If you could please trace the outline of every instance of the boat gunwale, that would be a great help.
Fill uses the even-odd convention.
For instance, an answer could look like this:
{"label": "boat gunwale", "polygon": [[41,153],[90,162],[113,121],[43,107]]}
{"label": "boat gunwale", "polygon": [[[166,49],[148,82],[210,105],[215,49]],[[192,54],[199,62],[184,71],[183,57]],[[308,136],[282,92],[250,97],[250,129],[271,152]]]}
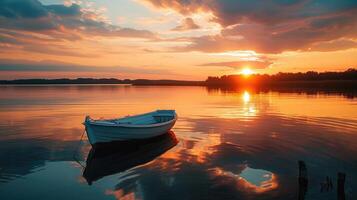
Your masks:
{"label": "boat gunwale", "polygon": [[[84,124],[85,126],[88,125],[102,126],[109,127],[117,127],[134,128],[145,128],[156,127],[166,125],[175,122],[177,119],[178,118],[176,113],[173,114],[174,118],[171,120],[165,122],[150,124],[98,124],[98,122],[94,121],[85,121]],[[140,116],[147,115],[155,112],[149,112],[151,113],[142,114],[128,117],[128,118],[132,118]],[[119,119],[123,119],[125,118],[121,118]],[[126,116],[125,119],[127,118]]]}

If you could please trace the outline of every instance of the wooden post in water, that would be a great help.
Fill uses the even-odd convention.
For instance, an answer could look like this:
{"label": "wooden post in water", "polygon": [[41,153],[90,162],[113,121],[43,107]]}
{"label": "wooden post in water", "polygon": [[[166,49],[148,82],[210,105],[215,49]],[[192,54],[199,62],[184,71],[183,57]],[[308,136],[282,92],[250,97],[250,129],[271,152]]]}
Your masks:
{"label": "wooden post in water", "polygon": [[345,200],[345,193],[344,189],[346,174],[344,173],[339,172],[338,174],[337,185],[337,194],[338,198],[336,199],[341,200]]}
{"label": "wooden post in water", "polygon": [[299,167],[299,194],[298,198],[299,200],[303,200],[305,199],[305,195],[307,191],[308,182],[307,171],[306,165],[304,161],[298,161]]}

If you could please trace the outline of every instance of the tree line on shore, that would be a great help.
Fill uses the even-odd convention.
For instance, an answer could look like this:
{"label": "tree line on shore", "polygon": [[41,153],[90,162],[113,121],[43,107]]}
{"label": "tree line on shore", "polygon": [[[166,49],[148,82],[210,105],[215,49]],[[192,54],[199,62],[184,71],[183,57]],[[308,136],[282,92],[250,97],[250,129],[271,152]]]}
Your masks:
{"label": "tree line on shore", "polygon": [[296,73],[286,73],[280,72],[276,74],[271,75],[265,74],[253,74],[248,76],[239,74],[240,75],[226,75],[219,77],[211,77],[211,76],[207,78],[206,83],[211,84],[230,84],[239,81],[247,81],[245,82],[252,81],[270,82],[281,81],[311,81],[342,80],[357,80],[357,70],[352,68],[342,72],[321,72],[309,71],[304,73],[300,72]]}

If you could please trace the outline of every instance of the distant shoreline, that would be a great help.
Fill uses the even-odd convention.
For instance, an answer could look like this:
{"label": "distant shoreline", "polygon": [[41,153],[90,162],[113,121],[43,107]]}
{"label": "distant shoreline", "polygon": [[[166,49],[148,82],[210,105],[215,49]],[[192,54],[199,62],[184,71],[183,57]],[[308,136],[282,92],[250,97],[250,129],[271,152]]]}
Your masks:
{"label": "distant shoreline", "polygon": [[278,73],[273,75],[261,74],[253,74],[248,76],[242,75],[226,75],[219,77],[209,77],[204,81],[171,80],[167,79],[156,80],[144,79],[130,79],[102,78],[97,79],[93,78],[85,78],[69,79],[65,78],[59,79],[29,79],[7,80],[0,80],[0,85],[107,85],[112,84],[142,86],[205,86],[215,88],[215,87],[224,88],[235,88],[250,87],[263,89],[266,88],[314,88],[337,89],[357,89],[357,70],[352,68],[342,72],[315,72],[311,71],[303,73],[300,72],[296,73]]}
{"label": "distant shoreline", "polygon": [[139,79],[131,80],[127,79],[123,80],[117,79],[101,79],[81,78],[76,79],[30,79],[8,80],[0,80],[0,85],[157,85],[188,86],[203,86],[206,81],[193,81],[173,80],[157,80]]}
{"label": "distant shoreline", "polygon": [[288,80],[270,81],[266,81],[262,83],[249,82],[233,84],[235,83],[229,83],[229,84],[220,82],[216,83],[205,81],[193,81],[171,80],[138,80],[124,81],[116,79],[115,80],[111,79],[67,79],[24,79],[22,80],[0,80],[0,85],[5,86],[5,85],[10,86],[24,86],[28,85],[33,86],[50,85],[48,86],[63,85],[116,85],[149,86],[204,86],[212,88],[238,88],[243,87],[266,88],[327,88],[336,89],[340,88],[345,89],[357,89],[357,80],[296,80],[292,81]]}

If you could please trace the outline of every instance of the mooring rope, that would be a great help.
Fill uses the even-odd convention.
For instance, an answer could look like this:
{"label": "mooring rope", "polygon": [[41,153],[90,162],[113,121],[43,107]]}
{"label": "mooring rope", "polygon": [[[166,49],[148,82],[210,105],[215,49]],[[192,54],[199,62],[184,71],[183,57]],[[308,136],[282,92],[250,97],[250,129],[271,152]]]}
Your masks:
{"label": "mooring rope", "polygon": [[78,151],[82,141],[84,134],[86,131],[84,130],[79,141],[77,146],[76,147],[75,152],[74,150],[73,157],[74,161],[76,161],[82,168],[86,168],[85,167],[76,157],[76,155]]}

